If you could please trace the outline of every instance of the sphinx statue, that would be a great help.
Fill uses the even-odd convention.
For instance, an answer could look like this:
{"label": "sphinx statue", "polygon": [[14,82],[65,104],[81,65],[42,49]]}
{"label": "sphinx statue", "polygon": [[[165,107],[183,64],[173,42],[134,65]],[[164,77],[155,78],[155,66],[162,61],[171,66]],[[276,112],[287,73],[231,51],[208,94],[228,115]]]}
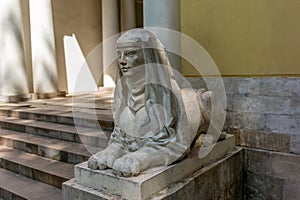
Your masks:
{"label": "sphinx statue", "polygon": [[[199,133],[204,133],[210,120],[211,92],[197,91],[191,89],[187,90],[179,87],[174,77],[165,48],[159,40],[149,31],[142,29],[132,29],[121,35],[117,42],[117,55],[118,63],[117,84],[115,89],[113,114],[115,126],[108,145],[106,149],[97,153],[89,158],[88,163],[89,168],[103,170],[110,167],[116,175],[125,177],[134,176],[147,169],[158,166],[169,165],[183,158],[189,151],[192,145],[196,142],[199,146],[203,143],[210,143],[215,142],[222,137],[221,127],[215,127],[215,134],[210,137],[203,135],[199,137]],[[220,107],[220,111],[224,113],[224,109]]]}

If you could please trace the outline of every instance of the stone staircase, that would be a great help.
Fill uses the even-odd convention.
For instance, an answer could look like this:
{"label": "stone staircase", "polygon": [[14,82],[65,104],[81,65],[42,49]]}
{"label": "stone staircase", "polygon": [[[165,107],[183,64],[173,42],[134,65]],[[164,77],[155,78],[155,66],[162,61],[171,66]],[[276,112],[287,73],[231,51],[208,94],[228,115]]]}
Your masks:
{"label": "stone staircase", "polygon": [[106,147],[113,127],[112,115],[111,110],[112,96],[111,92],[106,92],[100,94],[86,95],[82,95],[74,98],[60,98],[45,100],[38,100],[14,104],[0,104],[0,197],[6,200],[33,199],[43,200],[50,199],[62,199],[61,191],[62,183],[74,177],[74,165],[87,160],[91,154],[97,152]]}

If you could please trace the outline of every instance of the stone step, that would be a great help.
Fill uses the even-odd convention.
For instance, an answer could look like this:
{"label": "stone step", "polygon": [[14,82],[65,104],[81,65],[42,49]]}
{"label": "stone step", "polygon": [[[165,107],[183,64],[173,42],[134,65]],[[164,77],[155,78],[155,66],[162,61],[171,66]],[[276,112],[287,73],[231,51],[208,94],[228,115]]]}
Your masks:
{"label": "stone step", "polygon": [[62,194],[61,190],[55,187],[36,181],[20,175],[9,171],[4,169],[0,169],[0,199],[9,200],[61,200],[62,198]]}
{"label": "stone step", "polygon": [[74,177],[74,165],[41,157],[36,155],[27,153],[14,149],[4,146],[0,146],[0,167],[19,174],[38,181],[60,188],[62,187],[62,183]]}
{"label": "stone step", "polygon": [[103,109],[111,109],[114,101],[113,98],[113,93],[111,92],[106,92],[104,93],[84,94],[73,95],[71,96],[54,98],[48,99],[44,99],[32,100],[25,102],[25,104],[38,105],[55,105],[67,107],[78,108],[82,108]]}
{"label": "stone step", "polygon": [[42,121],[69,125],[73,125],[85,127],[96,128],[100,126],[102,129],[113,130],[113,125],[112,110],[98,110],[79,108],[73,108],[62,106],[41,105],[21,104],[0,104],[0,116],[13,117],[24,119],[29,119],[38,121]]}
{"label": "stone step", "polygon": [[86,161],[90,156],[92,154],[98,152],[104,148],[99,148],[95,147],[72,142],[69,142],[56,139],[48,138],[31,134],[23,133],[4,129],[0,129],[0,145],[3,145],[9,147],[29,153],[38,155],[44,157],[69,163],[76,164]]}
{"label": "stone step", "polygon": [[88,145],[105,148],[107,145],[109,137],[110,137],[111,131],[107,131],[103,130],[89,128],[60,124],[38,121],[26,119],[21,119],[14,117],[10,117],[0,116],[0,128],[3,129],[13,130],[15,131],[33,134],[62,140],[81,143]]}

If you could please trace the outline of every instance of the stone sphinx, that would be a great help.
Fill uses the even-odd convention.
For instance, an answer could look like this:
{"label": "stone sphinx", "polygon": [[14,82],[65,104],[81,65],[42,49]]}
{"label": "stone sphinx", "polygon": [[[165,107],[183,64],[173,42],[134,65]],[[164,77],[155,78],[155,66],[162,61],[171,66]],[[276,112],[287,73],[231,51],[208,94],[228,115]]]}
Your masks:
{"label": "stone sphinx", "polygon": [[[119,176],[135,176],[146,169],[158,166],[169,165],[183,158],[185,154],[189,152],[191,145],[195,143],[201,143],[210,144],[217,141],[222,135],[220,128],[214,126],[216,134],[209,137],[199,136],[199,133],[206,129],[210,119],[209,107],[212,93],[210,92],[195,91],[191,89],[187,90],[180,88],[175,80],[168,58],[165,48],[159,40],[150,32],[143,29],[134,29],[124,33],[117,41],[118,71],[114,99],[114,110],[113,114],[115,125],[108,147],[104,150],[90,157],[88,163],[88,167],[92,169],[101,169],[112,168],[114,173]],[[219,108],[223,112],[224,108]]]}

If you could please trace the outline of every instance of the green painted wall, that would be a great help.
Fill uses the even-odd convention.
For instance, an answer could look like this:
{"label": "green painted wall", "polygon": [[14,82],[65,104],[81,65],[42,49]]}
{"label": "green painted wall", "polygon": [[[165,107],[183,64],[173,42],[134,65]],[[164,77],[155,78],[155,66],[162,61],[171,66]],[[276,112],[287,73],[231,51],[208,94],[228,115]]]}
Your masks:
{"label": "green painted wall", "polygon": [[[222,75],[243,75],[247,76],[284,75],[300,75],[300,0],[208,0],[181,0],[181,22],[182,32],[196,40],[206,49],[216,63]],[[187,62],[183,62],[182,72],[187,76],[193,76],[197,75],[194,69]]]}

